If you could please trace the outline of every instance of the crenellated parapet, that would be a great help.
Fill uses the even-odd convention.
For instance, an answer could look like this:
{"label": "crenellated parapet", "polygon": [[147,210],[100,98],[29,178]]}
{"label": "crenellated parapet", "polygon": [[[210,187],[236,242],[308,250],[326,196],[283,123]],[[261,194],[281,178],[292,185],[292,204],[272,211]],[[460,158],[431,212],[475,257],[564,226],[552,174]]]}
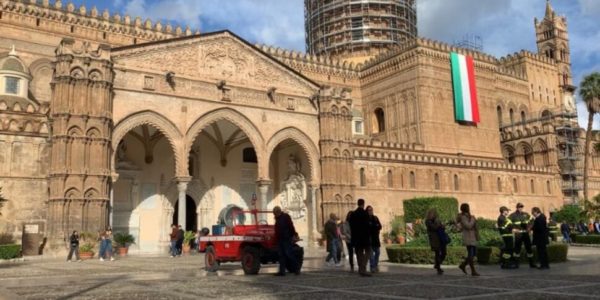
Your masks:
{"label": "crenellated parapet", "polygon": [[311,72],[338,76],[346,78],[357,78],[358,74],[362,67],[362,64],[356,64],[352,62],[339,60],[324,56],[319,56],[270,46],[257,44],[255,46],[272,57],[301,72]]}
{"label": "crenellated parapet", "polygon": [[149,19],[144,20],[140,17],[133,18],[127,15],[123,16],[117,13],[112,14],[106,9],[101,12],[95,7],[89,8],[83,5],[78,8],[71,2],[66,4],[59,0],[52,1],[46,0],[41,1],[31,0],[0,0],[0,10],[3,14],[0,23],[6,23],[23,27],[52,32],[57,34],[82,38],[99,42],[107,43],[113,46],[123,45],[160,40],[195,34],[199,34],[199,30],[195,32],[188,26],[184,28],[179,26],[175,28],[169,24],[163,24],[159,21],[155,22]]}
{"label": "crenellated parapet", "polygon": [[508,66],[520,63],[524,59],[529,59],[539,63],[546,64],[552,67],[556,67],[556,61],[543,55],[538,54],[525,50],[521,50],[521,51],[513,53],[499,59],[499,63],[504,66]]}

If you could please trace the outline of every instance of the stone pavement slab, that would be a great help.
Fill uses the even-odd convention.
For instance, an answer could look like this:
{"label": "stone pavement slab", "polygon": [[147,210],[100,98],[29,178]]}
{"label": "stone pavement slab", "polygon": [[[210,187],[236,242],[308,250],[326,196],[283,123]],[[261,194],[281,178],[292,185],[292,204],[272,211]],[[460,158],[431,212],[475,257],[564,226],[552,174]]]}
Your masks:
{"label": "stone pavement slab", "polygon": [[339,268],[325,267],[323,262],[325,255],[322,250],[306,251],[310,255],[306,259],[302,274],[298,276],[292,274],[282,277],[271,276],[278,270],[276,265],[265,265],[258,276],[244,276],[239,264],[223,264],[218,273],[207,273],[204,269],[203,255],[199,254],[180,258],[130,256],[111,262],[101,262],[97,260],[67,263],[63,260],[43,258],[29,259],[19,262],[0,264],[0,299],[233,299],[343,299],[512,299],[600,299],[600,248],[570,248],[569,262],[551,265],[552,269],[545,271],[524,267],[517,270],[502,270],[497,266],[479,266],[481,277],[477,278],[466,276],[455,266],[445,266],[445,275],[437,276],[431,266],[411,266],[381,262],[381,272],[369,278],[360,277],[355,273],[350,273],[348,267]]}

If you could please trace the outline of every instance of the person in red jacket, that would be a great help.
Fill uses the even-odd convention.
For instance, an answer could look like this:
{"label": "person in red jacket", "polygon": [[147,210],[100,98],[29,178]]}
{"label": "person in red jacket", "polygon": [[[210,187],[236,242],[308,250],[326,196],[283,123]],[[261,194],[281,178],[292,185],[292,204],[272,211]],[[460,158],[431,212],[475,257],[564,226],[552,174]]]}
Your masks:
{"label": "person in red jacket", "polygon": [[275,217],[275,238],[278,246],[279,262],[279,272],[274,275],[279,276],[285,276],[286,266],[297,275],[299,275],[300,271],[299,267],[293,252],[293,247],[294,241],[298,236],[297,232],[296,232],[291,218],[288,214],[283,212],[279,206],[275,206],[273,209],[273,213]]}

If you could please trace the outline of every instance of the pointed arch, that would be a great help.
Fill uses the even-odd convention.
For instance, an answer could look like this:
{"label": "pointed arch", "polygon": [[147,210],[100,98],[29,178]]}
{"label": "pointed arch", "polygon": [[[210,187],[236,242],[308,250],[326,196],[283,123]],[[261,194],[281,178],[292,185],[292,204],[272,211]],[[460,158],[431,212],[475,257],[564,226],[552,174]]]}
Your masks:
{"label": "pointed arch", "polygon": [[[179,148],[181,138],[182,140],[182,135],[177,126],[161,114],[150,110],[145,110],[128,115],[116,124],[113,131],[112,138],[112,147],[111,168],[114,173],[117,148],[120,142],[128,132],[141,125],[150,125],[163,134],[171,146],[175,159],[175,175],[180,174],[181,170],[178,169],[182,160]],[[186,173],[188,168],[184,168]]]}
{"label": "pointed arch", "polygon": [[[305,133],[294,127],[287,127],[276,132],[268,141],[267,146],[266,157],[270,157],[275,148],[278,145],[285,140],[289,139],[295,141],[304,151],[308,159],[311,176],[311,184],[317,184],[320,180],[319,160],[320,156],[319,151],[315,144]],[[339,149],[336,156],[339,156]]]}
{"label": "pointed arch", "polygon": [[196,138],[205,128],[214,123],[221,120],[225,120],[233,124],[246,134],[246,135],[255,149],[259,166],[258,175],[259,179],[268,179],[268,162],[265,155],[265,144],[263,136],[253,122],[248,119],[245,115],[238,111],[231,108],[219,108],[206,113],[198,118],[187,130],[185,134],[181,157],[182,171],[187,172],[187,164],[188,154]]}

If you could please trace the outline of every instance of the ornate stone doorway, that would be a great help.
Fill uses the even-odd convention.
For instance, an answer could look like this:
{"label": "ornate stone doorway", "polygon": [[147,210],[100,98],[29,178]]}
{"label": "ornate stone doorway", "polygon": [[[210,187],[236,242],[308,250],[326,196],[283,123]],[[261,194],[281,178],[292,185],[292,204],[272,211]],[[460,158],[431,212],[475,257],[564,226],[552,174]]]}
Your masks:
{"label": "ornate stone doorway", "polygon": [[[196,204],[194,200],[190,195],[186,195],[186,212],[185,216],[186,220],[185,225],[186,223],[186,228],[183,229],[186,231],[191,231],[196,232],[198,229],[198,217]],[[172,224],[180,224],[179,219],[178,208],[179,206],[177,201],[174,206],[174,212],[172,220]]]}

